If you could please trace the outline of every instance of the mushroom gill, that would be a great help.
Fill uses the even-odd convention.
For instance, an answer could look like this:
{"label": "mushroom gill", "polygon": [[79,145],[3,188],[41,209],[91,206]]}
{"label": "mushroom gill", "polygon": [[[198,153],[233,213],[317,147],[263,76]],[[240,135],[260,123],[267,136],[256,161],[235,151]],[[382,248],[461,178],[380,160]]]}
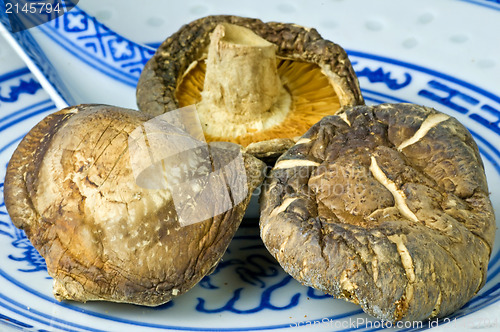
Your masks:
{"label": "mushroom gill", "polygon": [[275,51],[276,46],[260,37],[247,28],[225,23],[217,25],[212,34],[207,56],[193,62],[182,75],[175,90],[175,96],[180,107],[196,104],[207,141],[228,141],[246,146],[251,143],[264,141],[279,137],[292,139],[302,135],[315,123],[325,116],[335,114],[340,108],[341,104],[330,79],[318,65],[313,63],[277,56]]}

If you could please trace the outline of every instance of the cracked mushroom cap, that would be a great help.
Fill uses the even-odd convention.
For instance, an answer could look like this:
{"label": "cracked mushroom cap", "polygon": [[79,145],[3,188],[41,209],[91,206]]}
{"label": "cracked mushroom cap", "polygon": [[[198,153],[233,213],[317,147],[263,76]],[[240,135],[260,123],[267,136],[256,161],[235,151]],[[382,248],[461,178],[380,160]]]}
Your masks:
{"label": "cracked mushroom cap", "polygon": [[[252,191],[263,179],[262,171],[264,164],[254,157],[243,154],[243,173],[237,176],[246,180],[247,190],[239,203],[223,213],[199,222],[180,224],[172,192],[167,188],[148,189],[138,185],[132,168],[130,137],[134,130],[148,126],[149,116],[140,112],[103,105],[82,105],[64,109],[47,117],[32,129],[22,141],[9,162],[5,185],[5,203],[14,225],[24,230],[34,246],[46,260],[48,272],[54,279],[53,291],[56,298],[80,301],[103,300],[152,306],[162,304],[190,289],[209,272],[220,260],[242,219]],[[224,164],[232,161],[227,152],[210,147],[212,159]],[[211,204],[222,204],[223,196],[214,192],[211,200],[193,208],[204,209]],[[211,178],[211,186],[216,185],[214,181],[231,178],[231,169],[223,168],[223,176]],[[159,183],[162,177],[153,177],[150,182]],[[226,183],[227,189],[234,197],[234,189]],[[196,180],[199,186],[207,185],[201,180]],[[186,164],[178,164],[181,170]]]}
{"label": "cracked mushroom cap", "polygon": [[432,317],[443,317],[462,307],[485,284],[487,268],[495,233],[495,221],[482,162],[476,145],[468,131],[456,119],[429,108],[407,104],[384,104],[376,106],[353,107],[338,115],[326,117],[314,126],[287,152],[279,158],[266,183],[261,202],[261,236],[267,248],[286,271],[303,284],[358,304],[370,315],[389,321],[404,320],[421,320]]}
{"label": "cracked mushroom cap", "polygon": [[247,146],[247,152],[261,158],[275,158],[292,146],[295,139],[299,137],[324,116],[334,114],[343,106],[360,105],[364,103],[357,79],[345,52],[340,46],[321,37],[316,30],[290,24],[271,22],[265,23],[259,20],[234,16],[208,16],[187,24],[165,41],[146,65],[141,75],[137,88],[138,109],[149,114],[156,115],[196,103],[207,141],[227,141]]}

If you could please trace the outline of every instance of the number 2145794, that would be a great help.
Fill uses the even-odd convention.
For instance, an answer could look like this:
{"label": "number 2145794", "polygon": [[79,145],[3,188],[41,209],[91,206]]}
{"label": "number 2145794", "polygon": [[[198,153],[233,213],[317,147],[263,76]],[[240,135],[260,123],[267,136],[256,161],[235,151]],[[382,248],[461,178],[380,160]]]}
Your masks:
{"label": "number 2145794", "polygon": [[42,14],[59,13],[64,9],[60,8],[60,3],[55,4],[42,2],[33,2],[21,4],[17,3],[14,4],[9,2],[5,2],[6,10],[6,14],[18,14],[22,13],[27,14]]}

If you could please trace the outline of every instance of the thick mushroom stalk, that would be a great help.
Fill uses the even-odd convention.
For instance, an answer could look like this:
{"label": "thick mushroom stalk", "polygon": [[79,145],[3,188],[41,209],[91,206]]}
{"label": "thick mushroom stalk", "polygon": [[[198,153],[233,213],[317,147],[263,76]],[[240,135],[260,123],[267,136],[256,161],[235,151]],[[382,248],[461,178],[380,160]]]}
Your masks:
{"label": "thick mushroom stalk", "polygon": [[217,25],[212,34],[206,62],[206,72],[201,102],[197,106],[200,118],[205,127],[205,132],[210,135],[226,137],[234,137],[269,128],[283,121],[290,109],[291,97],[283,86],[278,75],[276,54],[277,46],[260,37],[247,28],[227,23]]}

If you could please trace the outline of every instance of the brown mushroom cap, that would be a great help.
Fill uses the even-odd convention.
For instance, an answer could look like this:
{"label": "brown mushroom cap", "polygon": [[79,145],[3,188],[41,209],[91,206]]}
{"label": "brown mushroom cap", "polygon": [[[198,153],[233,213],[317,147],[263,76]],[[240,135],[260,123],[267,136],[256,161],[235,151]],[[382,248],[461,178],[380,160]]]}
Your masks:
{"label": "brown mushroom cap", "polygon": [[[229,210],[210,219],[184,226],[180,226],[170,191],[166,189],[146,189],[137,185],[130,161],[128,140],[131,132],[151,118],[144,113],[102,105],[81,105],[62,110],[47,117],[32,129],[19,145],[8,166],[5,185],[5,203],[14,224],[25,231],[30,240],[46,261],[49,274],[54,278],[54,295],[58,300],[67,299],[80,301],[99,300],[132,303],[151,306],[164,303],[190,289],[218,263],[240,223],[253,190],[262,180],[263,163],[252,156],[243,155],[248,187],[248,193],[241,202]],[[212,155],[217,154],[218,161],[227,161],[228,156],[211,149]],[[214,195],[214,203],[218,203],[219,197]]]}
{"label": "brown mushroom cap", "polygon": [[[300,136],[325,115],[335,114],[341,106],[359,105],[364,103],[357,79],[345,52],[340,46],[321,37],[316,30],[302,27],[297,25],[273,22],[265,23],[259,20],[234,16],[208,16],[189,23],[162,43],[153,57],[146,65],[141,75],[137,88],[137,100],[139,109],[149,114],[156,115],[199,102],[204,85],[205,71],[205,61],[212,32],[220,24],[231,24],[247,28],[259,36],[276,46],[277,70],[284,87],[291,94],[292,107],[287,116],[280,124],[265,130],[252,131],[238,136],[215,136],[207,133],[207,141],[229,141],[249,147],[249,153],[261,157],[280,155],[285,150],[283,146],[291,147],[293,139]],[[228,110],[227,119],[231,117],[232,110]]]}
{"label": "brown mushroom cap", "polygon": [[420,320],[432,317],[443,317],[462,307],[485,283],[488,262],[495,234],[495,221],[482,162],[477,147],[470,134],[456,119],[429,108],[406,104],[384,104],[376,106],[360,106],[347,109],[340,115],[326,117],[308,131],[296,145],[279,158],[266,183],[261,202],[261,236],[267,248],[286,271],[303,284],[361,305],[364,311],[378,318],[390,321],[403,320]]}

